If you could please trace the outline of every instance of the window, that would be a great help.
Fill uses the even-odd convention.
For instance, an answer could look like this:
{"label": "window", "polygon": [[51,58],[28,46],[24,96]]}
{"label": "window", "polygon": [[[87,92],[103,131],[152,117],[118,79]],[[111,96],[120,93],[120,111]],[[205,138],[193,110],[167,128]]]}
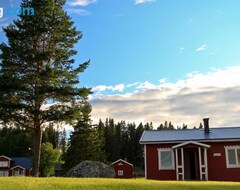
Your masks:
{"label": "window", "polygon": [[0,161],[0,167],[8,167],[8,161]]}
{"label": "window", "polygon": [[159,170],[169,170],[174,169],[174,157],[172,149],[158,149],[158,154],[159,166]]}
{"label": "window", "polygon": [[229,146],[225,147],[226,158],[227,168],[234,168],[239,167],[240,169],[240,146]]}
{"label": "window", "polygon": [[123,176],[123,170],[118,170],[118,176]]}

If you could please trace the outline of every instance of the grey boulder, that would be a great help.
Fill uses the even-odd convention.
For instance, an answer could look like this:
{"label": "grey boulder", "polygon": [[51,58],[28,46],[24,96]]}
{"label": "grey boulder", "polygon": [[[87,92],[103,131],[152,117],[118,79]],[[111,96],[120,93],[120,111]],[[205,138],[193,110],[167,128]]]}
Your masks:
{"label": "grey boulder", "polygon": [[113,168],[101,162],[95,161],[90,161],[86,160],[88,161],[84,161],[75,166],[67,172],[67,176],[71,177],[90,178],[114,178],[115,174],[115,172]]}

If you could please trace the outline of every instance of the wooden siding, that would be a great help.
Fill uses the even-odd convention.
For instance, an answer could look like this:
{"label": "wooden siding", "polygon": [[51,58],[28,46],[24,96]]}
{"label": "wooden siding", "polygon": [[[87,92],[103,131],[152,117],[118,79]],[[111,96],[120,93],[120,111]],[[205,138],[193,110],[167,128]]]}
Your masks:
{"label": "wooden siding", "polygon": [[148,179],[161,180],[176,180],[176,170],[159,170],[158,163],[158,149],[161,148],[170,148],[175,144],[159,144],[155,145],[146,145],[146,152],[147,158],[146,162],[147,166],[147,174],[146,178]]}
{"label": "wooden siding", "polygon": [[[209,180],[224,181],[240,181],[240,168],[227,168],[226,158],[225,151],[225,146],[240,145],[240,142],[223,142],[221,143],[208,143],[212,146],[211,147],[208,151],[208,162],[209,176]],[[214,156],[214,153],[219,153],[222,155],[220,156]]]}
{"label": "wooden siding", "polygon": [[[133,176],[133,166],[121,161],[119,161],[113,164],[113,165],[115,172],[115,178],[132,178]],[[120,171],[122,170],[123,171],[123,175],[118,175],[118,171],[120,170]]]}
{"label": "wooden siding", "polygon": [[[240,181],[240,168],[227,168],[226,162],[225,147],[226,146],[239,145],[240,147],[240,142],[207,142],[209,143],[202,142],[209,145],[211,146],[211,147],[207,149],[208,174],[208,180],[221,181]],[[177,144],[171,143],[167,144],[157,144],[149,145],[151,144],[146,145],[146,158],[147,156],[146,165],[147,165],[146,169],[147,179],[164,180],[176,180],[176,168],[174,170],[159,170],[158,163],[158,149],[161,148],[170,148]],[[196,178],[199,179],[199,169],[198,165],[199,163],[198,158],[198,154],[196,151]],[[196,148],[196,150],[198,146],[194,145],[188,145],[183,147],[185,151],[188,149],[192,149]],[[204,160],[203,157],[203,148],[202,151],[202,160]],[[174,157],[175,163],[175,167],[176,167],[176,163],[175,156]],[[214,157],[214,153],[219,153],[216,155]]]}

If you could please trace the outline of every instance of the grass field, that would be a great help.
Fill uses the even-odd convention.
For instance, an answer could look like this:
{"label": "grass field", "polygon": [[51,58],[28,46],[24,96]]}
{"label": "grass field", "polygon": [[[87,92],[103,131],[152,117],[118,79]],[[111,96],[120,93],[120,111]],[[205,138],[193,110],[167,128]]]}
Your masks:
{"label": "grass field", "polygon": [[0,190],[240,190],[240,183],[232,182],[203,182],[177,181],[179,182],[173,181],[157,181],[141,179],[120,180],[116,179],[100,179],[90,178],[86,179],[68,178],[32,178],[10,177],[7,178],[3,176],[0,180]]}

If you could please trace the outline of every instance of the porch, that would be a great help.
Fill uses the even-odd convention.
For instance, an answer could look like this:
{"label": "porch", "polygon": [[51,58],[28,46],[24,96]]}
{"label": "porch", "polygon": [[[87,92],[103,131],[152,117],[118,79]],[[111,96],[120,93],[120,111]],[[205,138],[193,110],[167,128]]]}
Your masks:
{"label": "porch", "polygon": [[175,153],[176,171],[176,179],[179,180],[208,180],[208,174],[207,153],[207,149],[210,148],[210,145],[193,141],[189,141],[173,146],[172,149],[173,149]]}

